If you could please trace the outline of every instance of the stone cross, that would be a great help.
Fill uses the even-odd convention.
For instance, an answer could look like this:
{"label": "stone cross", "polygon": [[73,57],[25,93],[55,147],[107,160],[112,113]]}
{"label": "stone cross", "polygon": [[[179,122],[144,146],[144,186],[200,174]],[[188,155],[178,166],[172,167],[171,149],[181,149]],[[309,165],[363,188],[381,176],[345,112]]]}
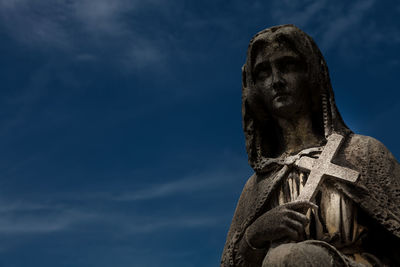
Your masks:
{"label": "stone cross", "polygon": [[340,147],[344,140],[344,137],[338,134],[331,134],[327,139],[327,143],[318,159],[314,159],[309,157],[304,157],[300,158],[296,164],[298,167],[306,171],[310,171],[307,181],[302,191],[296,200],[299,201],[311,201],[315,195],[319,186],[320,186],[322,182],[324,177],[330,177],[354,183],[359,178],[359,172],[354,170],[331,163],[332,160],[336,155]]}

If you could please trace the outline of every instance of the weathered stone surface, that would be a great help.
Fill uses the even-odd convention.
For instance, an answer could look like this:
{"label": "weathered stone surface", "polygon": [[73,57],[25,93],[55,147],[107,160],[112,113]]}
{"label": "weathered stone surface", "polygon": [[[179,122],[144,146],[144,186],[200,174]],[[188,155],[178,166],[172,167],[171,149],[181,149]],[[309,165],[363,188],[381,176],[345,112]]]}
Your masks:
{"label": "weathered stone surface", "polygon": [[242,117],[249,163],[255,172],[248,180],[239,199],[228,234],[221,261],[221,266],[377,266],[383,265],[400,266],[400,175],[400,165],[390,152],[378,141],[370,137],[354,134],[344,123],[337,109],[326,63],[314,41],[305,33],[293,25],[283,25],[266,29],[255,35],[249,45],[246,62],[242,69]]}

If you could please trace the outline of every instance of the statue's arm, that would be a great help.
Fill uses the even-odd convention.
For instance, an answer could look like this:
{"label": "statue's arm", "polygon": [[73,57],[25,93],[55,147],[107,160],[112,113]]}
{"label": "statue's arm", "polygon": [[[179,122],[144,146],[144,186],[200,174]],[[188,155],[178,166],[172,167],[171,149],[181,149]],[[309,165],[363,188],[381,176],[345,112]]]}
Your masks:
{"label": "statue's arm", "polygon": [[400,164],[390,151],[379,141],[373,138],[370,138],[369,145],[370,156],[368,169],[369,177],[374,179],[370,183],[370,189],[374,189],[372,193],[377,200],[385,209],[385,217],[389,222],[391,230],[395,232],[398,237],[400,237]]}
{"label": "statue's arm", "polygon": [[400,237],[400,166],[397,160],[387,148],[379,141],[374,138],[355,134],[351,139],[345,151],[347,161],[360,172],[360,177],[357,182],[358,187],[364,190],[355,190],[348,195],[358,203],[371,216],[381,224],[385,225],[392,232]]}
{"label": "statue's arm", "polygon": [[370,191],[369,198],[374,199],[377,204],[373,213],[384,227],[385,225],[386,231],[377,231],[378,227],[373,231],[370,232],[371,238],[377,244],[386,244],[380,247],[380,251],[383,256],[389,259],[390,265],[396,266],[400,266],[400,256],[398,252],[400,245],[400,165],[398,161],[388,149],[379,141],[373,138],[369,138],[368,169],[367,173],[370,180],[368,186]]}
{"label": "statue's arm", "polygon": [[244,233],[246,229],[242,228],[243,223],[249,215],[249,211],[250,211],[254,201],[254,175],[246,183],[239,199],[228,233],[221,260],[221,267],[246,266],[261,266],[263,259],[266,254],[267,249],[254,249],[249,246],[245,239]]}
{"label": "statue's arm", "polygon": [[259,190],[256,190],[257,184],[254,177],[247,182],[237,205],[228,235],[223,254],[221,266],[261,266],[264,258],[269,248],[271,242],[284,238],[288,240],[293,240],[298,241],[301,237],[305,227],[309,221],[303,212],[311,208],[318,209],[316,205],[308,201],[302,201],[287,203],[273,208],[267,211],[256,218],[254,216],[256,203],[260,201],[257,197]]}

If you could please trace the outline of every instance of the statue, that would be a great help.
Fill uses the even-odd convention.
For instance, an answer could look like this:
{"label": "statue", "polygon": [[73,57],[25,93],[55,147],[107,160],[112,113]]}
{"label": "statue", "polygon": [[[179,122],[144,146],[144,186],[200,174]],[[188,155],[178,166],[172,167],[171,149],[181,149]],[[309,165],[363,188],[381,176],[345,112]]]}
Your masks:
{"label": "statue", "polygon": [[293,25],[283,25],[266,29],[255,35],[249,45],[246,62],[242,70],[242,117],[249,163],[255,172],[248,180],[239,199],[228,234],[221,261],[222,266],[400,266],[400,165],[386,147],[374,138],[355,134],[345,125],[337,109],[326,63],[314,41],[305,33]]}

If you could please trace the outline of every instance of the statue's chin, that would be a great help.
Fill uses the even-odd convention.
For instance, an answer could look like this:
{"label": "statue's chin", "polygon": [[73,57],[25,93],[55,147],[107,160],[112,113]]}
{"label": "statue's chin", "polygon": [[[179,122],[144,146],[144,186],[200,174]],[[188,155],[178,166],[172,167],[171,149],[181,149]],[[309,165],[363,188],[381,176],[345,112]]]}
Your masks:
{"label": "statue's chin", "polygon": [[273,102],[273,112],[275,116],[276,117],[291,118],[298,113],[299,107],[299,103],[295,103],[297,102],[290,96],[281,96],[276,98],[275,98]]}

